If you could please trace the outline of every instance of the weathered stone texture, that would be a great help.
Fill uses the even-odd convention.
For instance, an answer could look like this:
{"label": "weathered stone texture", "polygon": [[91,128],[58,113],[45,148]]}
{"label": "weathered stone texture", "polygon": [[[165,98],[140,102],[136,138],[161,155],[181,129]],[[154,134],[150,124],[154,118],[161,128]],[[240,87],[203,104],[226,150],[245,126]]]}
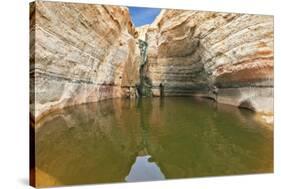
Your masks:
{"label": "weathered stone texture", "polygon": [[148,65],[147,74],[152,82],[152,91],[156,97],[161,89],[160,85],[163,86],[163,95],[169,96],[182,95],[204,96],[213,98],[222,103],[245,107],[249,108],[256,111],[269,113],[273,112],[273,17],[264,15],[235,14],[229,13],[221,13],[197,11],[169,10],[163,10],[153,24],[147,30],[146,37],[148,45]]}
{"label": "weathered stone texture", "polygon": [[31,111],[36,120],[46,113],[71,105],[97,101],[117,97],[131,97],[137,95],[136,86],[143,86],[139,92],[147,95],[162,96],[200,96],[212,98],[218,102],[251,109],[255,111],[269,114],[273,113],[273,16],[257,15],[178,10],[162,10],[160,14],[152,24],[134,28],[127,7],[68,3],[48,2],[36,1],[31,7],[30,33],[31,49],[30,57],[31,67]]}
{"label": "weathered stone texture", "polygon": [[34,80],[34,91],[35,97],[31,104],[36,110],[32,112],[37,119],[45,113],[60,108],[71,105],[97,101],[110,98],[121,97],[128,95],[134,95],[135,86],[139,79],[139,63],[140,59],[139,50],[136,45],[136,32],[133,26],[129,15],[128,8],[117,6],[111,6],[84,4],[49,2],[36,1],[31,11],[31,32],[34,32],[34,37],[35,41],[31,42],[31,62],[31,80]]}

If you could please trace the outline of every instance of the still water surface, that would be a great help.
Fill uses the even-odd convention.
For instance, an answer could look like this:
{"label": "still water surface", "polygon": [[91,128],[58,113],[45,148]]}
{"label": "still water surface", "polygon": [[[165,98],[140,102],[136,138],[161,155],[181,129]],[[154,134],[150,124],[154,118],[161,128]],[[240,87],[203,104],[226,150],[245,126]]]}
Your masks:
{"label": "still water surface", "polygon": [[166,98],[144,98],[140,100],[118,99],[70,107],[45,118],[36,129],[36,181],[38,186],[68,185],[96,183],[141,181],[196,177],[273,172],[273,129],[256,122],[254,114],[250,111],[223,105],[219,105],[211,101],[203,99],[172,97]]}

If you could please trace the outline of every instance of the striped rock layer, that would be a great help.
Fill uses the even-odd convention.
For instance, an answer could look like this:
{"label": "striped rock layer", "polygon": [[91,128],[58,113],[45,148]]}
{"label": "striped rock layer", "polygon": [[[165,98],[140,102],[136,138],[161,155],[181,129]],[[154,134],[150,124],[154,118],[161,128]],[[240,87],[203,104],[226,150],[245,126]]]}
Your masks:
{"label": "striped rock layer", "polygon": [[209,97],[214,99],[221,103],[248,108],[258,112],[273,113],[273,17],[262,15],[239,14],[178,10],[163,10],[152,24],[148,28],[138,29],[138,31],[146,31],[145,38],[148,45],[147,52],[146,77],[150,79],[152,92],[155,97],[161,95],[166,96],[200,96]]}
{"label": "striped rock layer", "polygon": [[50,2],[37,1],[31,5],[30,11],[31,51],[30,64],[31,84],[31,111],[36,120],[48,112],[71,105],[97,101],[105,99],[134,95],[135,86],[139,79],[139,70],[140,52],[137,46],[136,32],[133,26],[129,15],[128,8],[117,6],[109,6],[85,4]]}
{"label": "striped rock layer", "polygon": [[[37,120],[48,113],[72,105],[98,101],[111,98],[136,96],[136,86],[145,85],[144,94],[151,94],[155,96],[199,96],[213,98],[218,102],[251,109],[255,111],[269,114],[273,113],[273,16],[178,10],[163,10],[153,23],[140,28],[134,28],[129,13],[128,8],[117,6],[48,2],[37,1],[31,4],[30,13],[30,94],[31,114]],[[150,88],[150,92],[146,89]]]}

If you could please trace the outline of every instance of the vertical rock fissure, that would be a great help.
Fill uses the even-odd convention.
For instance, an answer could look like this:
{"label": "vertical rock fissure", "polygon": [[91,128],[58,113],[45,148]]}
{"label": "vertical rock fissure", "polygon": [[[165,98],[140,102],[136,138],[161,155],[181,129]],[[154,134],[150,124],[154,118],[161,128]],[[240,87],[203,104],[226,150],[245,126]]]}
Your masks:
{"label": "vertical rock fissure", "polygon": [[140,95],[141,96],[151,96],[151,83],[150,79],[146,76],[146,72],[145,71],[147,64],[147,50],[148,44],[146,41],[139,39],[138,42],[141,58],[141,62],[139,71],[140,73],[140,82],[137,88]]}

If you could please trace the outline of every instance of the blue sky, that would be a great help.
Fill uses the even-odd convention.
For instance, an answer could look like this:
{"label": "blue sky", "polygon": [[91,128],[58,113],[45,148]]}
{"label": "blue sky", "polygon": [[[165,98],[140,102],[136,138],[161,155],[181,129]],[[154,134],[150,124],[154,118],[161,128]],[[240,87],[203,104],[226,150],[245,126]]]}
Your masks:
{"label": "blue sky", "polygon": [[141,26],[147,24],[151,24],[155,19],[160,12],[162,10],[158,8],[150,8],[132,7],[128,7],[129,9],[130,14],[133,22],[136,27]]}

